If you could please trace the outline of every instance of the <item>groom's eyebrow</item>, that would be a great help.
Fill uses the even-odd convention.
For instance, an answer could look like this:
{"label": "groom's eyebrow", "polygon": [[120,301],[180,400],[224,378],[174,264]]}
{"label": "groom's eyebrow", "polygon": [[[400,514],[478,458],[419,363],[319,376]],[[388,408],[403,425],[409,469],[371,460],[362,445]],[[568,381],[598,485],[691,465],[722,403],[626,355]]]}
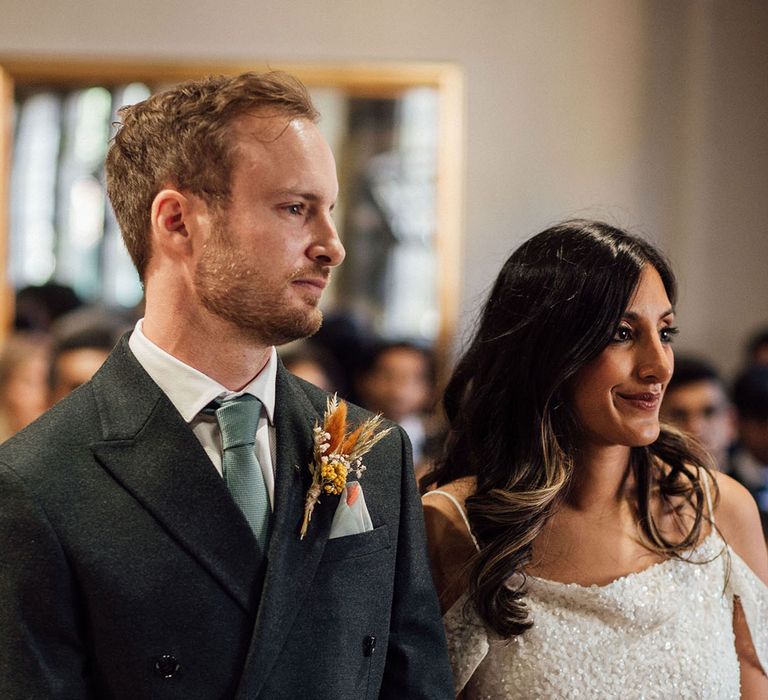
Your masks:
{"label": "groom's eyebrow", "polygon": [[295,189],[282,189],[275,192],[275,196],[286,197],[297,197],[305,199],[309,201],[316,201],[320,198],[316,193]]}
{"label": "groom's eyebrow", "polygon": [[[313,192],[296,189],[282,189],[276,191],[273,196],[280,199],[292,199],[297,198],[302,199],[310,203],[315,204],[323,201],[323,197],[319,194]],[[329,209],[334,210],[336,203],[335,201],[330,204]]]}

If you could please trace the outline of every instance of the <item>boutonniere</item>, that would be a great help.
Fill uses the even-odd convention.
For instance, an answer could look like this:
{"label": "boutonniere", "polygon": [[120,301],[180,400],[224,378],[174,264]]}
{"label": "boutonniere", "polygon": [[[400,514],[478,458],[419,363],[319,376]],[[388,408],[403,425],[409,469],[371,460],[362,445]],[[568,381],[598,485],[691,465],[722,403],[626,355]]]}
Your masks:
{"label": "boutonniere", "polygon": [[323,494],[340,495],[345,487],[348,473],[353,472],[359,480],[366,468],[362,462],[363,456],[369,452],[375,444],[389,433],[392,428],[378,430],[383,420],[380,414],[368,419],[352,430],[348,430],[347,421],[347,405],[335,395],[328,398],[322,424],[316,421],[313,431],[313,459],[309,466],[312,482],[305,499],[304,515],[299,538],[304,539],[315,506]]}

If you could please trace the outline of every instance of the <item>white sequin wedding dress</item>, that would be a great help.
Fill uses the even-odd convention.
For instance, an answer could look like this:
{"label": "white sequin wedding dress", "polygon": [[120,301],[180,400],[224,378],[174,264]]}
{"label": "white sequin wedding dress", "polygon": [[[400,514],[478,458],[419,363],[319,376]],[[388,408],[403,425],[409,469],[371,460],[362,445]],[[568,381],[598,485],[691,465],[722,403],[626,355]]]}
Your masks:
{"label": "white sequin wedding dress", "polygon": [[[739,556],[714,532],[684,560],[670,559],[602,586],[581,586],[528,577],[526,601],[534,627],[509,641],[499,639],[487,630],[463,595],[444,616],[457,693],[463,689],[468,700],[509,698],[539,700],[547,698],[627,699],[657,699],[739,700],[740,676],[734,641],[733,624],[734,596],[739,598],[761,666],[768,670],[768,589]],[[440,491],[455,503],[466,523],[465,511],[451,494]]]}

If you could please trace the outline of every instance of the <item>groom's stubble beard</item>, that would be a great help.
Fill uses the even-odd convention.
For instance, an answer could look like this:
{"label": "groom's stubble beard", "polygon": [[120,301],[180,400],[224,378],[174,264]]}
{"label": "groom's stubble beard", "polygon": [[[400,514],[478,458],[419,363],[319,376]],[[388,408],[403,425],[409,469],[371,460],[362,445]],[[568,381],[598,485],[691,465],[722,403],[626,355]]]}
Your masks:
{"label": "groom's stubble beard", "polygon": [[303,304],[296,301],[297,291],[290,286],[292,280],[309,276],[329,278],[329,270],[320,266],[306,266],[292,272],[288,277],[270,276],[268,260],[257,252],[238,250],[232,241],[227,225],[226,213],[215,216],[213,234],[206,242],[195,270],[194,287],[202,305],[211,313],[231,323],[253,342],[264,346],[279,345],[313,335],[322,325],[322,313],[313,297],[303,296]]}

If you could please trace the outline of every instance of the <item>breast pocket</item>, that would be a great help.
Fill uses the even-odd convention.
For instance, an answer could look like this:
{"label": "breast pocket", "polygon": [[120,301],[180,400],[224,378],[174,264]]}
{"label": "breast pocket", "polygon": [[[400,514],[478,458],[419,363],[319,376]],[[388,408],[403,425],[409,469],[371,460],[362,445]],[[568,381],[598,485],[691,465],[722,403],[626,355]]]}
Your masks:
{"label": "breast pocket", "polygon": [[390,547],[389,527],[385,524],[367,532],[341,537],[328,540],[320,564],[329,562],[362,557]]}

